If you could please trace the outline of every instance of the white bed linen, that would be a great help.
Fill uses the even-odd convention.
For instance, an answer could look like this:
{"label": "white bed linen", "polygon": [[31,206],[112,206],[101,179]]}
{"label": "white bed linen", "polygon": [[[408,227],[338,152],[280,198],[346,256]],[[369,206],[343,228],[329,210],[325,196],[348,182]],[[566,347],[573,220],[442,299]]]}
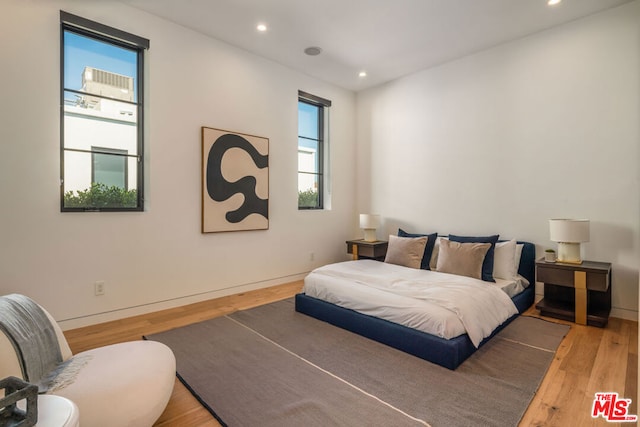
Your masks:
{"label": "white bed linen", "polygon": [[511,298],[523,291],[527,287],[529,286],[529,281],[519,274],[515,279],[510,280],[495,278],[496,282],[494,283],[488,282],[484,282],[484,283],[495,286],[499,288],[504,292]]}
{"label": "white bed linen", "polygon": [[329,302],[339,306],[396,323],[447,339],[467,333],[475,347],[497,327],[517,312],[517,308],[506,293],[501,288],[501,284],[491,284],[477,279],[432,271],[411,268],[370,260],[359,260],[332,264],[315,269],[306,277],[303,292],[309,296]]}

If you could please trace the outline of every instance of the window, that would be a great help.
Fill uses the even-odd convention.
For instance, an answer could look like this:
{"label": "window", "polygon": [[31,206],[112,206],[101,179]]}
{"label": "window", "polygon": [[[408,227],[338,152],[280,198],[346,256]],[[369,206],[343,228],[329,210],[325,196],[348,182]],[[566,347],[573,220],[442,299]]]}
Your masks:
{"label": "window", "polygon": [[143,211],[143,162],[144,52],[149,46],[149,40],[61,11],[61,211]]}
{"label": "window", "polygon": [[108,187],[114,186],[121,189],[128,189],[128,169],[127,162],[128,152],[125,150],[119,150],[106,148],[92,147],[92,183],[102,184]]}
{"label": "window", "polygon": [[331,101],[300,91],[298,99],[298,209],[323,209],[325,204],[325,172],[326,138],[328,123],[328,109],[331,105]]}

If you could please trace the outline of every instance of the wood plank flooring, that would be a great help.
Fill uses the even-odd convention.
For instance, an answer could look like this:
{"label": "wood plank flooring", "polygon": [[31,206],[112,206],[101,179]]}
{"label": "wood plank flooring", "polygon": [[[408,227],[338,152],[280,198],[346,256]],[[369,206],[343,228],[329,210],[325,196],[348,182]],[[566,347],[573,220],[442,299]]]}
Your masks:
{"label": "wood plank flooring", "polygon": [[[638,342],[638,322],[611,318],[606,329],[589,327],[547,318],[552,321],[569,324],[573,327],[563,341],[537,393],[523,417],[520,426],[629,426],[629,423],[612,424],[601,418],[591,419],[591,408],[595,392],[617,391],[622,397],[633,399],[630,414],[637,414]],[[302,281],[291,283],[220,298],[176,308],[72,330],[64,332],[74,353],[109,344],[140,339],[142,335],[155,333],[291,297],[301,290]],[[177,379],[172,396],[165,411],[155,425],[195,427],[220,425]],[[541,317],[533,307],[524,314]]]}

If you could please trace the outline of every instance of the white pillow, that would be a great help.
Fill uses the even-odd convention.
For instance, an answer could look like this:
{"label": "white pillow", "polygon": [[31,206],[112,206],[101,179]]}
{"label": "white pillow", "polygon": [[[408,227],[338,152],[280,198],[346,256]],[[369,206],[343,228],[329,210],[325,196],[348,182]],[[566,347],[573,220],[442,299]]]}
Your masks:
{"label": "white pillow", "polygon": [[518,272],[521,259],[522,252],[524,247],[524,244],[517,244],[516,247],[516,260],[515,258],[516,273]]}
{"label": "white pillow", "polygon": [[516,254],[517,244],[515,239],[504,242],[498,242],[495,247],[494,254],[494,265],[493,274],[495,278],[499,278],[509,280],[515,279],[517,276],[519,262],[516,264]]}
{"label": "white pillow", "polygon": [[447,239],[447,237],[437,237],[435,242],[430,261],[430,268],[432,271],[436,271],[437,267],[437,262],[439,253],[440,241],[443,239]]}

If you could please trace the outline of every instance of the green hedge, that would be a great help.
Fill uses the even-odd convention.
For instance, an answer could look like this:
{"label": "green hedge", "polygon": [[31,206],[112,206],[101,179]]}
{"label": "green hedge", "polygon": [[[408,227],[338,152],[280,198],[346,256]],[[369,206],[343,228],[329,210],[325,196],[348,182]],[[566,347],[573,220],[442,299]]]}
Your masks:
{"label": "green hedge", "polygon": [[93,208],[97,209],[104,208],[135,208],[137,205],[137,189],[129,190],[115,186],[110,186],[100,183],[93,183],[90,188],[84,190],[80,190],[75,193],[73,191],[69,191],[64,194],[64,207],[69,208]]}
{"label": "green hedge", "polygon": [[308,190],[304,191],[299,191],[298,198],[298,207],[309,207],[313,208],[318,206],[318,192],[313,190]]}

